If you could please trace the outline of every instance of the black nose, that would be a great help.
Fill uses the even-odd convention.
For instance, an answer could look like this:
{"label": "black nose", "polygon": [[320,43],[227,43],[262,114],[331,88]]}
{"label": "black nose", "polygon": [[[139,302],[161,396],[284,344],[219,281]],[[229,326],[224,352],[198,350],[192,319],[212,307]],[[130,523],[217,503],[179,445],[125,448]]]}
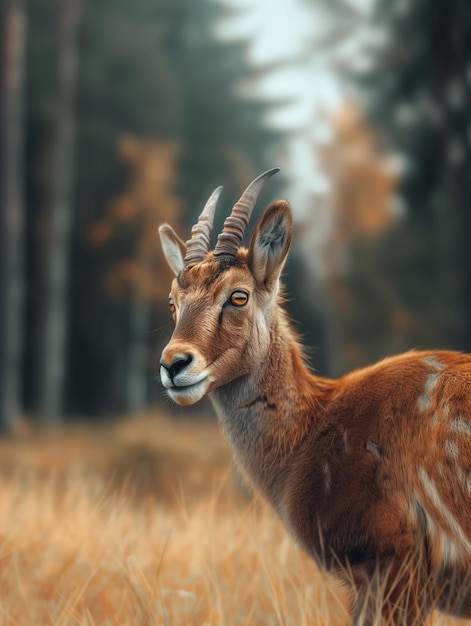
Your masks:
{"label": "black nose", "polygon": [[189,365],[193,359],[193,355],[189,354],[185,356],[177,356],[171,364],[167,364],[161,359],[160,365],[166,369],[171,379],[172,379],[179,373]]}

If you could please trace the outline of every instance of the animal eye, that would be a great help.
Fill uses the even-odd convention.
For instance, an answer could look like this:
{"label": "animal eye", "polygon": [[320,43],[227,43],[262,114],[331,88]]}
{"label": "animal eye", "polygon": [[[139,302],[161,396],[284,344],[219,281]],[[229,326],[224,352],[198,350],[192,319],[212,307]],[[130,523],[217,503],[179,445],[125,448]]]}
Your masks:
{"label": "animal eye", "polygon": [[245,305],[247,303],[248,299],[248,295],[246,292],[240,291],[234,291],[231,295],[229,299],[230,304],[237,307],[241,307]]}
{"label": "animal eye", "polygon": [[171,300],[169,300],[169,308],[172,313],[175,313],[176,309],[176,307],[173,301]]}

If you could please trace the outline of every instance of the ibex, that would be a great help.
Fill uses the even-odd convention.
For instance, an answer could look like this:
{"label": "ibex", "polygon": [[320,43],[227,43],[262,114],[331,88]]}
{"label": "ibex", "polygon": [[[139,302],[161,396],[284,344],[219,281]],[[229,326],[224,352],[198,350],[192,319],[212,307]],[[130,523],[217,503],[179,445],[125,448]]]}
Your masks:
{"label": "ibex", "polygon": [[353,624],[357,625],[390,624],[401,625],[422,624],[433,608],[460,617],[471,617],[471,356],[451,351],[406,352],[333,380],[310,373],[284,308],[279,280],[292,240],[292,212],[284,199],[269,204],[254,231],[247,250],[240,245],[261,187],[278,169],[273,169],[254,179],[233,208],[212,252],[209,239],[220,187],[211,195],[185,244],[168,224],[159,227],[164,254],[175,276],[168,299],[176,327],[160,361],[161,380],[170,398],[180,405],[192,405],[208,393],[237,458],[254,486],[263,494],[297,542],[319,563],[351,586]]}

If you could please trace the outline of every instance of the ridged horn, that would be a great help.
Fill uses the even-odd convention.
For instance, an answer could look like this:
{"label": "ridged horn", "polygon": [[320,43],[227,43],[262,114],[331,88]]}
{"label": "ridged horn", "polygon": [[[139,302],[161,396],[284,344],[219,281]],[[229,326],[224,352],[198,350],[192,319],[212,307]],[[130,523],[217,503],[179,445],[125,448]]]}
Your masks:
{"label": "ridged horn", "polygon": [[226,255],[232,256],[236,255],[242,241],[243,236],[248,224],[258,196],[263,186],[268,179],[279,171],[279,168],[273,168],[260,175],[249,185],[233,208],[230,216],[226,218],[222,231],[218,238],[214,253],[215,257]]}
{"label": "ridged horn", "polygon": [[223,187],[219,185],[212,193],[206,203],[199,217],[197,223],[191,228],[191,238],[186,242],[187,250],[184,260],[185,266],[203,261],[209,251],[210,239],[214,218],[215,209],[220,195],[222,191]]}

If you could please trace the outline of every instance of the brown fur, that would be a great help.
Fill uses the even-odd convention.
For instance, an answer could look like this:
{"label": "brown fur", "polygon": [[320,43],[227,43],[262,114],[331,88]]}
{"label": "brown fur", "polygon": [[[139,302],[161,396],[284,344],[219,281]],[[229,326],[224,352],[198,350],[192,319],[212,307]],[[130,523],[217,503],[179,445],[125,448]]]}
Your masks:
{"label": "brown fur", "polygon": [[[190,404],[208,393],[236,455],[255,487],[261,491],[277,512],[293,536],[318,563],[335,573],[352,587],[354,624],[376,624],[377,613],[396,624],[421,624],[432,608],[471,618],[471,356],[450,352],[407,352],[334,380],[314,376],[305,365],[296,339],[279,299],[278,280],[291,241],[291,213],[286,201],[271,204],[257,226],[248,250],[240,250],[236,258],[215,261],[210,253],[201,264],[180,268],[170,293],[176,308],[174,333],[162,356],[162,379],[171,397],[181,404]],[[239,308],[226,304],[232,291],[242,289],[250,295],[246,306]],[[174,241],[173,267],[182,240]],[[172,380],[169,376],[173,365],[180,370]]]}

